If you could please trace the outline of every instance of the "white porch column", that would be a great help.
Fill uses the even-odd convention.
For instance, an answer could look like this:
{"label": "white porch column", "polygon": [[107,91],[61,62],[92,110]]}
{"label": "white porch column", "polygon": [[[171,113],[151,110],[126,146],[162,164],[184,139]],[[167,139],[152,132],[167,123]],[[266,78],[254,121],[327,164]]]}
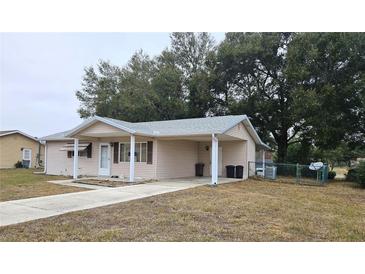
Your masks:
{"label": "white porch column", "polygon": [[79,139],[76,139],[75,137],[74,142],[74,153],[73,170],[73,179],[77,179],[78,177],[78,151],[79,143]]}
{"label": "white porch column", "polygon": [[44,146],[44,172],[46,175],[47,171],[47,141],[45,141]]}
{"label": "white porch column", "polygon": [[263,157],[262,161],[263,171],[263,177],[265,177],[265,151],[263,148]]}
{"label": "white porch column", "polygon": [[129,180],[130,182],[134,182],[135,164],[135,137],[136,136],[132,135],[130,137],[130,175]]}
{"label": "white porch column", "polygon": [[213,135],[212,133],[212,142],[211,157],[212,161],[211,166],[212,170],[211,171],[211,184],[213,185],[217,185],[218,181],[218,140],[214,133]]}

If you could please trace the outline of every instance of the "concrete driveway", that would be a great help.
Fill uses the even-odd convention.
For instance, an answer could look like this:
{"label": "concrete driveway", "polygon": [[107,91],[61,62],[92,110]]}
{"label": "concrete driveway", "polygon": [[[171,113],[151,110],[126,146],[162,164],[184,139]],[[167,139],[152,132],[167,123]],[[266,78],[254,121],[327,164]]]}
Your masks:
{"label": "concrete driveway", "polygon": [[[58,215],[70,212],[104,206],[152,196],[186,189],[208,184],[210,183],[210,178],[187,178],[185,179],[180,179],[162,180],[157,182],[113,188],[105,188],[81,192],[63,194],[25,199],[2,202],[0,204],[0,226],[4,226]],[[239,179],[220,178],[220,183],[227,183],[237,181]]]}

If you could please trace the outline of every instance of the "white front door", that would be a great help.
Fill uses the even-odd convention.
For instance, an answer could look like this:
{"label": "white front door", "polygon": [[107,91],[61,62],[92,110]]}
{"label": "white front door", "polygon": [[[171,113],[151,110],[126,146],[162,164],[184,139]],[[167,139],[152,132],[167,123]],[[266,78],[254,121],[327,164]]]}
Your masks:
{"label": "white front door", "polygon": [[[223,168],[222,170],[223,166],[222,149],[222,147],[218,147],[218,176],[222,176]],[[210,177],[211,175],[211,169],[212,171],[211,166],[211,151],[210,154]]]}
{"label": "white front door", "polygon": [[107,143],[101,143],[99,149],[99,175],[104,176],[109,176],[110,174],[110,145]]}

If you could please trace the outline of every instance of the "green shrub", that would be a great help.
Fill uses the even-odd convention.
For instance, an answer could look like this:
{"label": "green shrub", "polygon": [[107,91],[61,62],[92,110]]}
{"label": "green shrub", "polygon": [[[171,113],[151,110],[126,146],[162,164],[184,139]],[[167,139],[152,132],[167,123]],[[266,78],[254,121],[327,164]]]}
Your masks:
{"label": "green shrub", "polygon": [[349,169],[347,174],[346,176],[346,180],[352,182],[356,182],[357,180],[357,169],[355,168],[351,168],[353,169]]}
{"label": "green shrub", "polygon": [[334,171],[329,171],[328,174],[328,178],[329,180],[333,180],[336,176],[336,172]]}
{"label": "green shrub", "polygon": [[359,183],[363,185],[364,187],[365,185],[365,161],[360,161],[360,163],[357,168],[357,175]]}
{"label": "green shrub", "polygon": [[15,168],[23,168],[23,166],[21,161],[18,161],[14,164]]}

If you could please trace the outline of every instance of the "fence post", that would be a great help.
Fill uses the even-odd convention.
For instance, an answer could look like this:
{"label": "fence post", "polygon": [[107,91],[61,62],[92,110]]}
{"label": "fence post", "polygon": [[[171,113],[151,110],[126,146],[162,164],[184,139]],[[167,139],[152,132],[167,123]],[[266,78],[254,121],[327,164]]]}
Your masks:
{"label": "fence post", "polygon": [[299,183],[300,181],[300,167],[298,162],[296,165],[296,182]]}
{"label": "fence post", "polygon": [[324,165],[322,169],[321,184],[324,184],[328,178],[328,165],[324,164]]}

